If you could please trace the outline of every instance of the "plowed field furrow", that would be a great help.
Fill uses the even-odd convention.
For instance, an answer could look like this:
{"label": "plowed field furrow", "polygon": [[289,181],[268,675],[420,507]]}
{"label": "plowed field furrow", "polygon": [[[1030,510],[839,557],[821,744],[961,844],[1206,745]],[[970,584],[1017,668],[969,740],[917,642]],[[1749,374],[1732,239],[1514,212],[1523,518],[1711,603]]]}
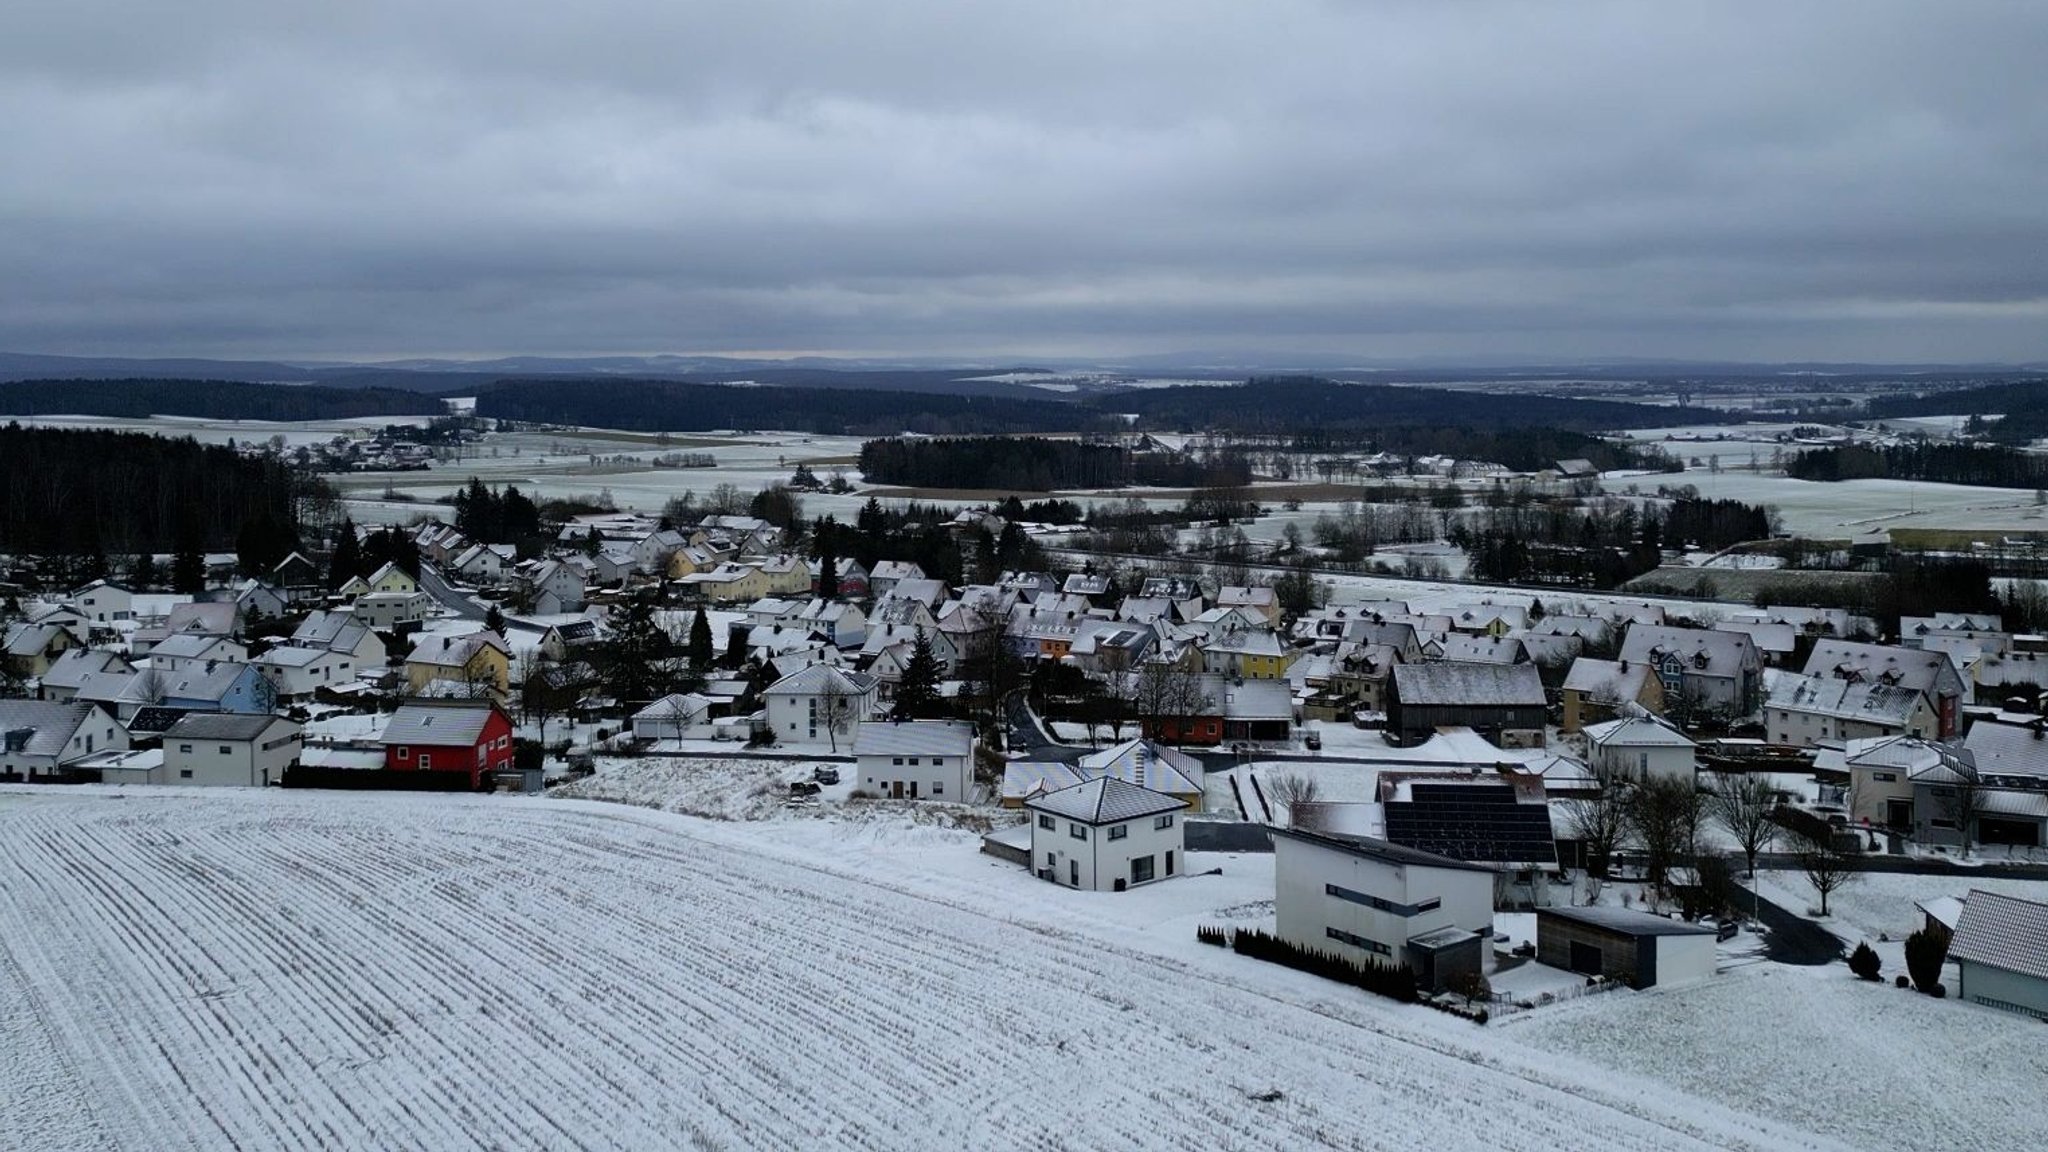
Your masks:
{"label": "plowed field furrow", "polygon": [[[683,817],[570,804],[221,790],[217,795],[0,794],[0,974],[19,973],[25,992],[5,1005],[29,1016],[92,1099],[46,1149],[667,1149],[682,1148],[1055,1149],[1544,1148],[1830,1148],[1826,1139],[1780,1132],[1689,1099],[1635,1098],[1511,1056],[1400,1024],[1399,1010],[1359,1005],[1357,995],[1283,979],[1267,986],[1248,964],[1219,973],[1144,951],[1097,931],[1032,923],[1024,912],[866,879]],[[1286,1095],[1264,1104],[1247,1095],[1273,1086]]]}

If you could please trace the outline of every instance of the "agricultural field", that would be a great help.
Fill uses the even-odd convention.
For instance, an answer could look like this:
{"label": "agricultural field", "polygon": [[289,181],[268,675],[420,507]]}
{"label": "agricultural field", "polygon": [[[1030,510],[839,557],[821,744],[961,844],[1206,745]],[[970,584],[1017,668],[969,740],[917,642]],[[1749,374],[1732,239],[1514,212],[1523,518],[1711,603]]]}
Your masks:
{"label": "agricultural field", "polygon": [[562,800],[87,788],[0,794],[0,1147],[40,1149],[369,1149],[1068,1148],[1823,1149],[1847,1147],[1819,1117],[1787,1127],[1678,1087],[1532,1047],[1421,1008],[1400,1006],[1193,943],[1191,923],[1245,909],[1259,874],[1195,875],[1118,896],[1066,892],[972,853],[970,836],[938,829],[841,841],[827,822],[723,824],[621,805]]}

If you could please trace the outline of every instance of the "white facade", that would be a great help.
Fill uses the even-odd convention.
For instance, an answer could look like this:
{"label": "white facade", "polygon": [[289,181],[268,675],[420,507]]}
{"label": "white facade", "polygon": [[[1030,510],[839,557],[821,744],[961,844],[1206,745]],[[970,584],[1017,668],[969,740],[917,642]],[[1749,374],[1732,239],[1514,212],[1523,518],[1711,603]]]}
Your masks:
{"label": "white facade", "polygon": [[262,786],[281,782],[286,767],[298,760],[302,749],[300,725],[278,716],[253,737],[208,736],[202,733],[180,734],[175,725],[165,736],[162,780],[171,784],[215,786]]}
{"label": "white facade", "polygon": [[972,766],[973,729],[969,724],[947,721],[916,721],[889,723],[876,721],[863,726],[853,749],[856,759],[856,779],[858,788],[882,797],[967,802],[972,798]]}
{"label": "white facade", "polygon": [[[1032,812],[1032,866],[1035,873],[1060,885],[1098,891],[1114,891],[1126,887],[1180,875],[1185,867],[1181,813],[1175,812],[1137,818],[1123,823],[1094,826],[1046,812]],[[1133,880],[1133,862],[1150,860],[1150,880]]]}
{"label": "white facade", "polygon": [[354,659],[348,654],[321,649],[280,646],[255,659],[253,663],[271,683],[282,697],[308,696],[321,687],[333,687],[352,681],[356,675]]}
{"label": "white facade", "polygon": [[858,681],[838,669],[825,665],[813,665],[783,679],[763,693],[768,725],[778,743],[823,746],[843,753],[851,750],[863,724],[876,705],[876,686],[863,678]]}
{"label": "white facade", "polygon": [[1491,870],[1444,859],[1440,865],[1421,862],[1428,854],[1361,839],[1358,848],[1324,842],[1325,838],[1297,832],[1275,834],[1276,930],[1281,938],[1300,947],[1333,952],[1358,962],[1413,967],[1407,941],[1449,928],[1491,934],[1495,875]]}

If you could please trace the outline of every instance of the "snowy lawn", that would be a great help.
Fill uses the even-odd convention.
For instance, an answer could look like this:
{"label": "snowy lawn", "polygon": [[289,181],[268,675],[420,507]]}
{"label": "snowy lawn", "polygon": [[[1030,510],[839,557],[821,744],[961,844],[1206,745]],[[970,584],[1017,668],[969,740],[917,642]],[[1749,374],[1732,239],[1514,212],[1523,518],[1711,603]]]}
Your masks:
{"label": "snowy lawn", "polygon": [[[211,790],[0,790],[0,1010],[9,1024],[1,1067],[62,1070],[0,1080],[0,1147],[47,1149],[1145,1148],[1752,1149],[1837,1148],[1832,1117],[1801,1117],[1802,1132],[1703,1101],[1750,1053],[1692,1061],[1666,1084],[1522,1045],[1509,1035],[1196,944],[1190,923],[1206,917],[1259,918],[1253,862],[1223,858],[1223,877],[1189,876],[1125,894],[1075,894],[973,853],[971,836],[947,829],[838,828],[831,820],[714,823],[635,807],[547,799]],[[1626,1031],[1636,1044],[1693,1024],[1650,1015]],[[1947,1133],[1970,1133],[2005,1120],[1985,1115],[1950,1117]],[[2004,1079],[1968,1062],[1981,1094]],[[1792,1082],[1790,1062],[1768,1070],[1771,1084]]]}
{"label": "snowy lawn", "polygon": [[2041,1023],[1979,1007],[1858,981],[1841,965],[1807,969],[1759,963],[1697,986],[1598,996],[1508,1018],[1494,1028],[1517,1042],[1689,1088],[1732,1109],[1835,1136],[1857,1146],[1932,1152],[2019,1151],[2041,1147],[2037,1104],[2048,1077],[2048,1041]]}

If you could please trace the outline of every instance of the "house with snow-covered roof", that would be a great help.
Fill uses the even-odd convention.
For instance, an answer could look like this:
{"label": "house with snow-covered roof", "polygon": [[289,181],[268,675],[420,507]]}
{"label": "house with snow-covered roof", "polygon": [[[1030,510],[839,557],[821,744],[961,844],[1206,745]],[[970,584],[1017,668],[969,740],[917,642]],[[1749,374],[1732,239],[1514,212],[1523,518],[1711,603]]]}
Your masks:
{"label": "house with snow-covered roof", "polygon": [[810,665],[773,683],[763,694],[769,728],[778,743],[824,745],[836,750],[851,747],[874,709],[878,698],[877,681],[871,676],[822,663]]}
{"label": "house with snow-covered roof", "polygon": [[974,727],[961,721],[920,721],[872,721],[861,726],[851,746],[856,763],[855,777],[859,788],[887,799],[929,799],[963,803],[972,800]]}
{"label": "house with snow-covered roof", "polygon": [[1664,719],[1645,712],[1586,727],[1591,767],[1605,780],[1631,780],[1674,779],[1692,786],[1697,772],[1697,744]]}
{"label": "house with snow-covered roof", "polygon": [[2048,1020],[2048,904],[1974,889],[1963,900],[1948,951],[1948,958],[1957,964],[1959,973],[1958,997],[1976,1004]]}
{"label": "house with snow-covered roof", "polygon": [[1186,807],[1182,800],[1105,776],[1032,797],[1024,802],[1032,822],[1031,858],[1034,874],[1051,882],[1083,890],[1118,891],[1179,875],[1184,869],[1181,811]]}
{"label": "house with snow-covered roof", "polygon": [[1929,735],[1939,739],[1950,739],[1959,733],[1960,708],[1971,701],[1970,687],[1948,656],[1942,653],[1830,639],[1817,641],[1802,670],[1804,675],[1907,689],[1925,695],[1935,716],[1935,728]]}

